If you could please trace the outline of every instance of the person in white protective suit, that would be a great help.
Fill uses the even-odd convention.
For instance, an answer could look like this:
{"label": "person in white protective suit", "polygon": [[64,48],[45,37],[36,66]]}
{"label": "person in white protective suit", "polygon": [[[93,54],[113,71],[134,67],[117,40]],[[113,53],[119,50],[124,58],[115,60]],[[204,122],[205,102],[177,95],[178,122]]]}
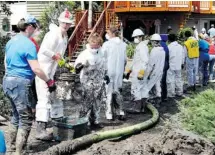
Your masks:
{"label": "person in white protective suit", "polygon": [[206,34],[206,29],[204,28],[203,27],[200,34],[205,38],[209,37],[208,36],[207,32]]}
{"label": "person in white protective suit", "polygon": [[134,39],[134,43],[137,44],[134,55],[132,63],[128,68],[126,67],[124,74],[124,78],[128,79],[131,73],[131,93],[134,97],[134,102],[132,102],[130,108],[126,109],[128,112],[133,113],[139,113],[144,111],[146,104],[147,96],[145,95],[146,85],[146,79],[144,79],[146,69],[148,65],[149,57],[149,50],[146,44],[143,40],[144,35],[143,31],[139,29],[135,29],[133,32],[132,36]]}
{"label": "person in white protective suit", "polygon": [[177,37],[175,34],[169,34],[168,37],[168,41],[171,43],[168,45],[169,53],[169,68],[167,72],[167,80],[166,78],[167,84],[167,96],[170,97],[175,97],[175,95],[180,96],[182,96],[183,92],[183,83],[182,79],[181,70],[183,69],[184,65],[185,54],[184,51],[183,46],[182,46],[176,41]]}
{"label": "person in white protective suit", "polygon": [[164,49],[161,45],[160,43],[162,39],[161,38],[159,34],[153,34],[151,38],[152,49],[150,53],[148,66],[146,72],[146,79],[147,90],[145,91],[145,95],[147,98],[149,94],[149,90],[150,92],[154,86],[155,89],[155,93],[153,97],[155,101],[155,102],[159,104],[161,101],[161,82],[165,60],[165,53]]}
{"label": "person in white protective suit", "polygon": [[82,85],[84,95],[83,100],[84,100],[82,106],[79,117],[87,117],[88,119],[88,125],[92,127],[100,128],[103,127],[99,124],[100,122],[100,109],[103,96],[105,89],[104,79],[107,83],[109,83],[109,79],[107,75],[105,73],[106,68],[105,61],[101,52],[100,48],[102,44],[102,38],[96,33],[89,38],[89,44],[86,45],[87,49],[81,52],[81,53],[78,57],[75,62],[75,67],[76,73],[80,73],[80,81]]}
{"label": "person in white protective suit", "polygon": [[193,37],[197,40],[199,40],[199,35],[196,27],[195,24],[192,28],[193,32]]}
{"label": "person in white protective suit", "polygon": [[[53,79],[58,65],[58,60],[59,60],[64,56],[65,50],[66,50],[68,41],[67,32],[73,22],[71,13],[66,9],[65,11],[61,13],[58,19],[59,23],[59,27],[53,24],[50,24],[49,30],[46,34],[42,42],[40,49],[38,53],[38,60],[41,67],[47,76],[48,76]],[[52,139],[52,135],[47,132],[46,130],[46,126],[50,116],[53,119],[63,118],[63,102],[55,98],[55,92],[49,93],[46,83],[37,77],[36,78],[36,88],[38,99],[38,101],[36,107],[36,118],[37,124],[36,135],[36,139],[44,140],[48,140]]]}
{"label": "person in white protective suit", "polygon": [[[107,38],[110,38],[105,42],[102,47],[103,54],[106,61],[107,69],[107,74],[110,79],[110,83],[106,86],[106,97],[107,95],[106,104],[106,119],[110,120],[114,119],[112,111],[113,111],[113,106],[116,107],[118,118],[118,119],[123,120],[126,118],[124,116],[125,114],[123,110],[123,98],[120,93],[121,93],[122,87],[123,75],[127,59],[126,52],[126,43],[123,42],[119,37],[119,32],[117,28],[113,27],[111,27],[107,32]],[[116,104],[111,102],[116,101]]]}

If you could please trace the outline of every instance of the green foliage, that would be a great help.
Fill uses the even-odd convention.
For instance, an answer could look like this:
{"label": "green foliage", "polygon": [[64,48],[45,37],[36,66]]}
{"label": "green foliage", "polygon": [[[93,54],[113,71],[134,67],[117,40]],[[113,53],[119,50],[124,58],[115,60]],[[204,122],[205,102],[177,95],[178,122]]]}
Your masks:
{"label": "green foliage", "polygon": [[9,119],[11,116],[12,111],[11,110],[11,105],[7,97],[4,95],[3,90],[1,84],[0,86],[0,108],[1,106],[0,111],[0,115],[4,117],[9,120]]}
{"label": "green foliage", "polygon": [[183,43],[186,39],[185,34],[186,31],[190,31],[192,34],[193,36],[193,30],[189,27],[185,27],[187,28],[184,28],[178,31],[178,35],[177,33],[178,38],[178,42],[183,45]]}
{"label": "green foliage", "polygon": [[9,6],[6,4],[11,4],[15,2],[13,1],[8,1],[10,2],[5,1],[1,1],[0,4],[1,6],[0,13],[4,13],[8,16],[10,16],[12,13]]}
{"label": "green foliage", "polygon": [[179,106],[180,112],[179,117],[184,127],[189,130],[193,131],[215,142],[215,91],[211,89],[209,89],[197,95],[193,96],[193,98],[187,98],[181,101],[180,105]]}
{"label": "green foliage", "polygon": [[5,48],[6,44],[10,39],[10,37],[6,36],[0,36],[0,64],[3,64],[4,62]]}
{"label": "green foliage", "polygon": [[49,26],[52,22],[53,23],[57,25],[58,25],[58,18],[61,12],[62,13],[65,9],[66,7],[72,14],[74,11],[75,7],[77,7],[76,2],[72,1],[57,1],[50,3],[49,7],[45,9],[45,11],[41,14],[41,18],[39,19],[40,23],[42,26],[41,33],[39,37],[40,39],[40,43],[41,43],[45,35],[49,30]]}
{"label": "green foliage", "polygon": [[68,58],[63,59],[62,57],[62,59],[58,61],[58,65],[60,68],[64,68],[68,70],[70,73],[74,73],[75,71],[75,70],[74,66],[69,63],[69,58]]}
{"label": "green foliage", "polygon": [[127,57],[130,59],[132,59],[134,55],[135,49],[136,48],[135,44],[131,43],[130,42],[127,46],[126,53],[127,53]]}

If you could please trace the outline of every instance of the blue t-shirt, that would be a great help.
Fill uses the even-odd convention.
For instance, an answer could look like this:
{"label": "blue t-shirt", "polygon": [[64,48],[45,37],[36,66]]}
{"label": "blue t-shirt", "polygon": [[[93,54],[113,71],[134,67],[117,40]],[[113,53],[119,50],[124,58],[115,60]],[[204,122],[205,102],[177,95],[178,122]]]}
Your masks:
{"label": "blue t-shirt", "polygon": [[21,34],[18,34],[12,38],[6,45],[6,61],[7,69],[6,74],[8,75],[22,77],[29,79],[33,79],[35,75],[34,74],[27,60],[35,60],[37,59],[37,55],[36,48],[32,41],[27,37]]}
{"label": "blue t-shirt", "polygon": [[2,131],[0,129],[0,154],[5,153],[6,153],[6,145],[4,135]]}
{"label": "blue t-shirt", "polygon": [[201,39],[200,41],[199,39],[199,45],[200,57],[200,61],[209,61],[209,53],[208,55],[209,49],[209,43],[206,41]]}

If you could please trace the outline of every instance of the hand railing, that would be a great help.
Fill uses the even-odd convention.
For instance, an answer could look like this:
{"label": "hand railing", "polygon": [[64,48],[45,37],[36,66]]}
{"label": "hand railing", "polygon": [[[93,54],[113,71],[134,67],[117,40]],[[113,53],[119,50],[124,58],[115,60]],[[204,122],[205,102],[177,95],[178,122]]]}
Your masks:
{"label": "hand railing", "polygon": [[69,39],[68,44],[69,42],[69,58],[71,58],[73,53],[75,52],[79,44],[83,38],[88,29],[88,11],[86,10],[87,11],[83,11],[83,14],[81,18],[79,18],[80,20],[76,26],[70,38]]}

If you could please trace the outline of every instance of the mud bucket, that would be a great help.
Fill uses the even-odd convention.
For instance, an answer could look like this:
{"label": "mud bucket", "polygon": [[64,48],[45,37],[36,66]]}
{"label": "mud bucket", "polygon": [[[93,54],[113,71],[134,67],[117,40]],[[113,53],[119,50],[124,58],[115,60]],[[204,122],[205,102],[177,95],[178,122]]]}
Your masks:
{"label": "mud bucket", "polygon": [[53,125],[53,135],[55,140],[57,141],[61,141],[72,140],[72,139],[80,137],[87,134],[87,125],[88,121],[86,117],[80,118],[69,117],[65,117],[62,122],[54,122]]}

